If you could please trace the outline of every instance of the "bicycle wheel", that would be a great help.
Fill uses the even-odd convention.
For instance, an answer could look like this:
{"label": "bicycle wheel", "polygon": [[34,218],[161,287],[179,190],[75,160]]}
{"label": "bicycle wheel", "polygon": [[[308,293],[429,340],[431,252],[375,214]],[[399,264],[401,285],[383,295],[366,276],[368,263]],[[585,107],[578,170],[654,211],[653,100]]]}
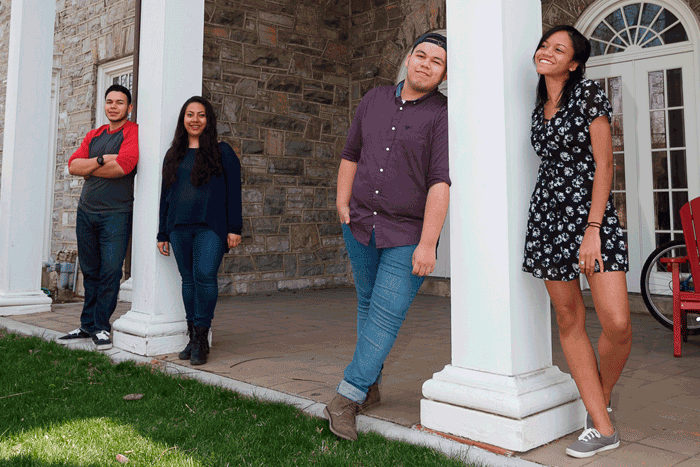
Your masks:
{"label": "bicycle wheel", "polygon": [[[675,257],[681,257],[686,255],[685,241],[677,240],[661,245],[649,255],[642,269],[640,282],[641,294],[645,304],[652,316],[660,323],[669,329],[673,329],[673,294],[672,273],[666,270],[666,265],[660,262],[660,258]],[[688,265],[681,265],[681,290],[692,290],[694,285]],[[700,334],[700,322],[694,314],[687,314],[687,320],[688,334]]]}

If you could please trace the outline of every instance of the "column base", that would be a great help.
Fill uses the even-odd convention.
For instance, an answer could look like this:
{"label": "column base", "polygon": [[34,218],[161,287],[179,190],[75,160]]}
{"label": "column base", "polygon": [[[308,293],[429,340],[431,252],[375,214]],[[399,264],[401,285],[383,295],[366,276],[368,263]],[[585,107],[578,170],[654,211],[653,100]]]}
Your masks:
{"label": "column base", "polygon": [[189,339],[187,335],[187,324],[185,319],[174,321],[164,321],[167,317],[131,310],[114,322],[113,327],[113,345],[118,348],[138,355],[151,356],[179,352],[186,346]]}
{"label": "column base", "polygon": [[120,285],[120,290],[118,296],[118,300],[124,302],[132,302],[133,292],[133,276],[132,276]]}
{"label": "column base", "polygon": [[426,399],[421,400],[421,424],[425,427],[520,452],[529,450],[578,430],[582,427],[585,415],[585,408],[572,378],[553,366],[535,372],[514,376],[501,375],[460,368],[450,365],[423,384],[423,394]]}
{"label": "column base", "polygon": [[47,312],[51,311],[52,299],[40,291],[35,293],[4,293],[0,292],[0,316],[8,316],[35,313]]}

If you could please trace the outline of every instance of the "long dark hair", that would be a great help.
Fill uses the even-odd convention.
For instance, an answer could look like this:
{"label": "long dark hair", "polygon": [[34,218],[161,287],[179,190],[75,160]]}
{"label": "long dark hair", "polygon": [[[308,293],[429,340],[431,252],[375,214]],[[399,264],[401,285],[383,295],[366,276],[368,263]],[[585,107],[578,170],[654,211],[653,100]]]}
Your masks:
{"label": "long dark hair", "polygon": [[[589,41],[578,30],[571,26],[567,25],[560,25],[552,28],[544,33],[537,46],[535,53],[539,50],[543,42],[547,40],[554,34],[560,31],[566,31],[572,43],[574,53],[572,61],[579,63],[574,71],[570,72],[569,76],[562,89],[558,102],[554,103],[559,107],[563,107],[569,100],[574,86],[585,76],[586,64],[591,52],[591,46]],[[544,105],[548,98],[545,80],[544,76],[540,75],[537,90],[536,106]],[[536,59],[533,53],[533,61]]]}
{"label": "long dark hair", "polygon": [[200,187],[208,183],[211,177],[220,175],[223,171],[222,156],[218,145],[217,120],[213,107],[208,100],[200,96],[193,96],[183,104],[178,119],[173,140],[169,149],[164,159],[162,172],[163,176],[163,183],[166,188],[170,187],[176,180],[177,170],[189,148],[189,137],[184,125],[184,117],[188,106],[192,103],[198,103],[204,105],[207,123],[199,139],[199,145],[190,177],[191,183],[196,187]]}

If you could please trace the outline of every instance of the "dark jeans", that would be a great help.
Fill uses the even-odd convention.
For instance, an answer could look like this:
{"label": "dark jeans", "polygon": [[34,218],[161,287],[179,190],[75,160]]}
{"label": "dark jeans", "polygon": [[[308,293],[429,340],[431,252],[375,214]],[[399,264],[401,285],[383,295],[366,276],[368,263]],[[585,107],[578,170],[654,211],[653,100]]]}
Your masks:
{"label": "dark jeans", "polygon": [[195,326],[210,328],[218,296],[218,289],[217,272],[223,257],[225,246],[220,237],[206,226],[195,225],[178,226],[169,234],[170,242],[182,280],[182,293],[187,321],[194,322]]}
{"label": "dark jeans", "polygon": [[92,335],[100,331],[110,332],[111,328],[109,321],[115,309],[122,275],[122,267],[126,254],[132,227],[132,212],[114,213],[89,213],[78,207],[76,221],[76,232],[80,267],[84,277],[85,300],[81,316],[81,328]]}

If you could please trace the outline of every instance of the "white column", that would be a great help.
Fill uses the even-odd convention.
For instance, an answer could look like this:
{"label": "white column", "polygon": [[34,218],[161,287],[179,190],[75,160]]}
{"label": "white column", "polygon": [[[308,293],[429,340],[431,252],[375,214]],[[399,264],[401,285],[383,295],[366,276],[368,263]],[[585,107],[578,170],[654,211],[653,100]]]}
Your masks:
{"label": "white column", "polygon": [[158,227],[162,161],[173,137],[177,118],[182,104],[193,95],[201,95],[204,16],[204,0],[142,0],[138,111],[140,157],[136,182],[132,249],[133,298],[131,310],[115,322],[113,338],[115,346],[141,355],[155,355],[180,350],[187,342],[185,317],[181,294],[181,283],[174,258],[161,256],[155,244]]}
{"label": "white column", "polygon": [[49,172],[46,157],[49,145],[51,79],[52,75],[55,2],[43,0],[13,0],[11,4],[5,121],[2,162],[2,173],[0,197],[0,316],[37,312],[50,311],[51,300],[41,290],[41,272],[44,237],[43,222],[47,207],[46,195]]}
{"label": "white column", "polygon": [[529,145],[530,117],[534,105],[536,80],[532,56],[542,32],[540,0],[512,0],[476,1],[447,0],[450,150],[452,220],[450,233],[451,249],[452,363],[424,384],[420,423],[429,428],[517,451],[525,451],[574,431],[583,425],[584,409],[573,379],[552,365],[549,300],[542,282],[521,271],[529,199],[535,183],[539,160]]}

